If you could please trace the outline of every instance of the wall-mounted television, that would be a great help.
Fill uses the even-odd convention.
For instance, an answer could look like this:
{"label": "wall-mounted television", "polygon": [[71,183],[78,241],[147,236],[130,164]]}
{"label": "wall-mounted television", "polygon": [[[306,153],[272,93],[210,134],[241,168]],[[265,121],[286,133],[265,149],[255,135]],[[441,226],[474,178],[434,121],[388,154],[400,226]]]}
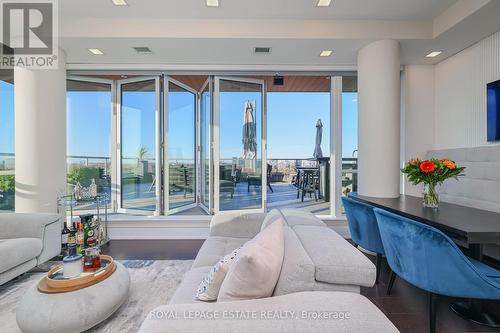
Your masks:
{"label": "wall-mounted television", "polygon": [[500,141],[500,80],[487,84],[487,141]]}

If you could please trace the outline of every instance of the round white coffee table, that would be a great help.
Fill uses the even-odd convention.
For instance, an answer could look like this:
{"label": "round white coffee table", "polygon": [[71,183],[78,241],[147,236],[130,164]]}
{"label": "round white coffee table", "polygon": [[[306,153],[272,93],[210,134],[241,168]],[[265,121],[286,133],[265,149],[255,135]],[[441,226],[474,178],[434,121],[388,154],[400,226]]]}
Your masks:
{"label": "round white coffee table", "polygon": [[19,328],[26,333],[37,333],[48,332],[52,333],[83,332],[103,321],[111,315],[124,303],[128,296],[130,284],[130,277],[126,268],[116,261],[116,270],[106,279],[88,287],[70,292],[49,294],[38,291],[38,282],[31,286],[23,297],[17,309],[16,318]]}

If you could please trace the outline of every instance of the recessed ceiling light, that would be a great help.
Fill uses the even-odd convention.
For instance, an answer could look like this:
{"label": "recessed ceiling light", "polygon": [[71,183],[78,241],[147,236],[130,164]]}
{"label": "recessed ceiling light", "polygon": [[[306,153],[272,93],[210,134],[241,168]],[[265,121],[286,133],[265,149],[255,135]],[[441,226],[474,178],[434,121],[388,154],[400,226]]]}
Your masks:
{"label": "recessed ceiling light", "polygon": [[111,1],[115,4],[113,5],[120,6],[126,6],[127,4],[128,3],[124,0],[113,0]]}
{"label": "recessed ceiling light", "polygon": [[317,5],[317,7],[326,7],[330,6],[331,2],[331,0],[318,0]]}
{"label": "recessed ceiling light", "polygon": [[434,51],[425,56],[428,57],[435,57],[441,54],[443,52],[441,51]]}
{"label": "recessed ceiling light", "polygon": [[211,7],[219,7],[219,0],[205,0],[206,2],[206,6]]}
{"label": "recessed ceiling light", "polygon": [[90,50],[88,51],[95,55],[101,55],[105,54],[99,49],[95,48],[91,48],[87,50]]}
{"label": "recessed ceiling light", "polygon": [[327,57],[331,56],[331,55],[333,51],[331,50],[323,50],[320,54],[321,57]]}

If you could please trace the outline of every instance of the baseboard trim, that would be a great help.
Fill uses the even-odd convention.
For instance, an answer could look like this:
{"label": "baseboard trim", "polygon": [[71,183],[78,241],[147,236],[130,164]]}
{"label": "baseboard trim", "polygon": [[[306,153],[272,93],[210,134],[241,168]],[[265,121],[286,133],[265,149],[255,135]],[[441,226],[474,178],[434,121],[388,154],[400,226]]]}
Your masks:
{"label": "baseboard trim", "polygon": [[[206,239],[209,234],[210,216],[186,216],[178,217],[172,216],[168,217],[152,216],[143,216],[117,215],[112,216],[108,223],[108,233],[111,240],[139,240],[143,239],[147,240],[154,239]],[[326,225],[345,238],[350,238],[348,227],[345,219],[323,219]]]}

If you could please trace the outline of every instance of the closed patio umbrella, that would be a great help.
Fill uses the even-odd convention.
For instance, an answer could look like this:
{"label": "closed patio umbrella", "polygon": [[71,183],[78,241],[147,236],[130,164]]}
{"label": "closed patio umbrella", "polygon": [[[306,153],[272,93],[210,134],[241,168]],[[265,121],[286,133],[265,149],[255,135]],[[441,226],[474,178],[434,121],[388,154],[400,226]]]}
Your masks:
{"label": "closed patio umbrella", "polygon": [[247,101],[245,104],[244,116],[243,121],[243,131],[242,135],[243,151],[244,149],[243,156],[244,159],[255,159],[257,150],[256,133],[256,126],[254,117],[253,112],[254,106],[251,101]]}
{"label": "closed patio umbrella", "polygon": [[323,154],[321,148],[322,134],[322,130],[323,126],[321,120],[322,119],[318,119],[316,126],[316,134],[315,147],[313,155],[314,158],[319,158],[323,157]]}

